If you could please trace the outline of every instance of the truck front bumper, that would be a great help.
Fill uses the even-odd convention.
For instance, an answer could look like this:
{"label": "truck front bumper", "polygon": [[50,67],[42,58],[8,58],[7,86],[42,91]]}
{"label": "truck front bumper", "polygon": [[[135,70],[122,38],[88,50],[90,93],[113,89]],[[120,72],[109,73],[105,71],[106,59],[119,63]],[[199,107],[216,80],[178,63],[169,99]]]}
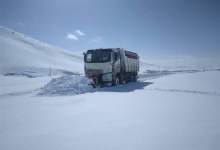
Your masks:
{"label": "truck front bumper", "polygon": [[106,73],[102,75],[102,81],[105,82],[111,82],[112,80],[112,73]]}
{"label": "truck front bumper", "polygon": [[90,81],[90,85],[93,85],[94,87],[100,85],[108,85],[112,83],[112,73],[106,73],[104,74],[98,74],[100,75],[96,74],[98,75],[86,76],[88,77]]}

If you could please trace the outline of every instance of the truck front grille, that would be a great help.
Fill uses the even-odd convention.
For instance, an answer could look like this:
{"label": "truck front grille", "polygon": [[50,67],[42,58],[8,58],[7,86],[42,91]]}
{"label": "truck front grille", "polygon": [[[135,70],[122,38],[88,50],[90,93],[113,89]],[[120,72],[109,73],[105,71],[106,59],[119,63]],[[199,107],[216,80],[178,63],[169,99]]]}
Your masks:
{"label": "truck front grille", "polygon": [[99,75],[102,74],[102,70],[94,69],[88,69],[90,70],[86,70],[86,75],[89,76]]}

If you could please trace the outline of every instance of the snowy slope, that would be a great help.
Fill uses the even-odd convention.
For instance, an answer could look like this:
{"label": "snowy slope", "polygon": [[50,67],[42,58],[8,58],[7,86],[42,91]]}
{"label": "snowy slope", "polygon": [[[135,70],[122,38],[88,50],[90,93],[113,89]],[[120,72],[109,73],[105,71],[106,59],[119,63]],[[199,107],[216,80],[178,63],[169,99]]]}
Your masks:
{"label": "snowy slope", "polygon": [[59,69],[74,72],[78,72],[83,73],[83,65],[81,57],[69,51],[64,50],[60,48],[55,47],[39,41],[29,37],[25,35],[4,27],[0,27],[0,74],[12,71],[18,72],[19,71],[28,70],[33,69],[32,70],[38,69],[38,72],[40,71],[39,69],[48,70],[49,68],[54,70]]}

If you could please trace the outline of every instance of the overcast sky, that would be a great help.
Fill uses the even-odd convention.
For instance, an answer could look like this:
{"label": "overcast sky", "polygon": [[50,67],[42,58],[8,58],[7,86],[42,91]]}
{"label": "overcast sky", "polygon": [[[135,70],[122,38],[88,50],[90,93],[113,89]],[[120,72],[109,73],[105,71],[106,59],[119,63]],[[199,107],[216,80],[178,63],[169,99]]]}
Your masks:
{"label": "overcast sky", "polygon": [[149,55],[215,55],[220,53],[220,4],[219,0],[0,0],[0,25],[11,28],[45,42],[74,51],[84,51],[92,48],[121,47],[135,51],[146,56]]}

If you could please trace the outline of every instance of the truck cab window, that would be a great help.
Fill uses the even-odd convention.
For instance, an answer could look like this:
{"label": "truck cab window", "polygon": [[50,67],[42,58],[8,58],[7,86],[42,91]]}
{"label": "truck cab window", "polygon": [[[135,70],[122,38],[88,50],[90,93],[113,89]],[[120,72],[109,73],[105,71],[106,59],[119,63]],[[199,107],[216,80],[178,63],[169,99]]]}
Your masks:
{"label": "truck cab window", "polygon": [[109,54],[107,53],[103,53],[102,60],[104,62],[108,61],[109,59]]}

